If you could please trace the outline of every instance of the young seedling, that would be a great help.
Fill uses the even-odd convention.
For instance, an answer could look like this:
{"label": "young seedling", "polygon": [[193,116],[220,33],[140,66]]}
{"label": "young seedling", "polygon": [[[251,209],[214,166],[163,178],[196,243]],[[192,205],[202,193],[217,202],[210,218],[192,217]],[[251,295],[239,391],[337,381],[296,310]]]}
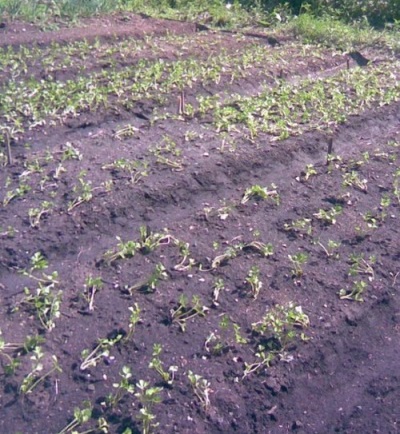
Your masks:
{"label": "young seedling", "polygon": [[352,186],[357,189],[363,192],[367,192],[368,188],[368,181],[365,179],[360,179],[358,173],[354,171],[352,171],[352,172],[344,174],[343,177],[343,186]]}
{"label": "young seedling", "polygon": [[253,241],[249,243],[248,243],[243,246],[243,250],[254,250],[260,253],[262,256],[267,257],[272,256],[274,253],[274,249],[272,244],[270,243],[266,244],[259,241]]}
{"label": "young seedling", "polygon": [[114,172],[123,171],[128,173],[131,184],[137,184],[143,177],[147,177],[149,174],[149,165],[148,161],[133,160],[135,161],[127,160],[122,158],[122,159],[117,160],[112,163],[101,166],[103,170],[105,169],[110,170]]}
{"label": "young seedling", "polygon": [[322,220],[325,224],[330,225],[334,225],[336,222],[337,216],[341,214],[342,212],[342,207],[339,205],[335,205],[337,206],[333,206],[330,210],[326,211],[327,210],[320,209],[319,212],[314,214],[314,215],[317,219]]}
{"label": "young seedling", "polygon": [[225,284],[223,279],[221,278],[216,278],[213,284],[213,301],[214,305],[218,306],[219,303],[218,302],[219,296],[221,291],[225,289]]}
{"label": "young seedling", "polygon": [[88,303],[89,310],[92,311],[94,310],[94,299],[95,295],[103,286],[103,282],[100,276],[95,278],[89,275],[86,279],[84,287],[84,296],[86,300]]}
{"label": "young seedling", "polygon": [[312,233],[311,219],[306,218],[302,218],[302,219],[295,220],[290,223],[286,223],[284,224],[284,228],[286,231],[290,231],[296,233],[297,233],[302,237],[305,235],[311,235]]}
{"label": "young seedling", "polygon": [[186,295],[182,294],[179,299],[178,306],[176,309],[170,309],[171,323],[178,323],[183,333],[185,332],[187,323],[188,320],[193,318],[197,316],[205,316],[206,312],[209,310],[206,306],[202,306],[200,298],[195,294],[192,298],[191,306],[188,306],[188,299]]}
{"label": "young seedling", "polygon": [[380,212],[378,213],[378,217],[381,223],[383,223],[385,220],[387,216],[387,210],[391,204],[391,200],[389,195],[385,194],[384,194],[381,199],[380,202]]}
{"label": "young seedling", "polygon": [[305,169],[303,173],[302,171],[301,178],[295,178],[299,180],[303,180],[306,182],[313,176],[317,175],[318,173],[313,164],[307,164]]}
{"label": "young seedling", "polygon": [[322,248],[325,253],[327,257],[333,257],[336,259],[340,258],[339,257],[339,253],[337,253],[337,251],[342,243],[338,242],[337,242],[333,240],[328,240],[327,246],[323,245],[320,241],[318,241],[318,245]]}
{"label": "young seedling", "polygon": [[242,205],[246,203],[252,198],[259,200],[265,200],[271,197],[279,205],[280,198],[275,184],[271,184],[271,188],[269,191],[267,187],[262,187],[258,185],[254,185],[248,188],[247,188],[241,201]]}
{"label": "young seedling", "polygon": [[78,149],[73,146],[70,142],[65,143],[65,148],[62,154],[62,161],[69,160],[78,160],[78,161],[82,160],[83,156],[79,151]]}
{"label": "young seedling", "polygon": [[368,286],[366,282],[362,281],[355,281],[351,289],[342,289],[339,291],[339,295],[340,299],[345,300],[352,300],[360,302],[364,301],[362,295],[367,287]]}
{"label": "young seedling", "polygon": [[104,255],[104,257],[108,264],[110,264],[118,259],[124,259],[129,258],[134,256],[141,246],[139,242],[132,241],[128,241],[124,243],[118,235],[117,238],[118,242],[116,251],[112,249],[107,251]]}
{"label": "young seedling", "polygon": [[305,335],[298,330],[307,328],[309,325],[309,318],[303,311],[301,306],[296,306],[292,303],[290,303],[286,306],[278,305],[273,309],[266,313],[262,320],[259,322],[252,324],[252,330],[269,339],[268,344],[270,345],[264,349],[272,351],[279,352],[285,351],[290,343],[294,341],[299,335],[302,340],[306,340]]}
{"label": "young seedling", "polygon": [[91,185],[91,181],[85,181],[84,177],[86,176],[86,172],[82,170],[78,177],[78,184],[74,186],[72,190],[75,196],[75,198],[69,202],[68,208],[68,212],[72,211],[75,208],[85,202],[89,202],[93,197],[93,192],[94,190]]}
{"label": "young seedling", "polygon": [[368,279],[371,281],[374,280],[375,275],[374,272],[373,265],[376,261],[376,257],[372,255],[368,259],[364,259],[364,254],[350,254],[349,260],[351,265],[349,271],[349,276],[364,275],[369,275]]}
{"label": "young seedling", "polygon": [[3,207],[6,207],[13,199],[22,197],[26,194],[31,190],[31,187],[27,184],[21,181],[18,186],[15,190],[7,191],[7,192],[3,200]]}
{"label": "young seedling", "polygon": [[151,385],[149,383],[143,380],[138,380],[140,381],[136,384],[137,392],[135,395],[139,400],[141,404],[141,408],[137,417],[142,423],[142,434],[150,434],[153,432],[153,428],[157,428],[159,425],[159,423],[154,422],[156,416],[152,413],[154,405],[161,402],[161,398],[160,393],[164,390],[160,387],[148,387]]}
{"label": "young seedling", "polygon": [[178,368],[177,366],[171,366],[165,371],[163,363],[160,359],[160,355],[162,351],[162,344],[154,344],[153,349],[152,358],[149,364],[149,368],[155,370],[161,377],[163,381],[169,385],[173,385],[172,384],[174,380],[175,372],[177,372]]}
{"label": "young seedling", "polygon": [[255,354],[258,360],[256,362],[250,363],[245,362],[245,368],[243,373],[242,380],[251,374],[256,372],[260,370],[261,368],[270,366],[271,361],[275,358],[276,354],[273,352],[267,352],[263,345],[259,345],[258,350]]}
{"label": "young seedling", "polygon": [[195,374],[189,370],[188,373],[188,378],[191,385],[195,394],[199,400],[201,404],[204,411],[207,411],[211,405],[210,400],[210,393],[212,392],[209,381],[199,375]]}
{"label": "young seedling", "polygon": [[[93,407],[89,401],[83,401],[83,408],[76,407],[74,410],[74,416],[73,420],[58,433],[59,434],[77,433],[76,428],[86,423],[91,419],[92,415]],[[102,432],[107,432],[106,430]]]}
{"label": "young seedling", "polygon": [[111,408],[116,408],[119,403],[124,397],[127,393],[132,395],[134,392],[134,385],[130,383],[132,377],[131,368],[127,366],[123,366],[121,371],[119,374],[121,378],[118,383],[113,383],[113,386],[116,390],[114,394],[110,394],[107,398],[107,403]]}
{"label": "young seedling", "polygon": [[307,262],[308,258],[308,254],[304,252],[299,252],[297,253],[292,255],[288,255],[288,257],[291,262],[293,267],[292,272],[292,276],[295,278],[299,278],[304,274],[303,265]]}
{"label": "young seedling", "polygon": [[235,258],[242,249],[244,247],[241,245],[237,245],[235,246],[230,246],[226,249],[224,253],[215,257],[212,262],[211,266],[212,270],[226,263],[230,260]]}
{"label": "young seedling", "polygon": [[[45,270],[48,266],[48,261],[38,252],[31,257],[31,266],[29,270],[23,270],[21,274],[33,280],[38,284],[34,291],[27,287],[24,288],[25,296],[19,304],[25,304],[34,309],[42,325],[46,330],[51,331],[55,326],[55,320],[61,316],[60,308],[62,297],[62,290],[56,290],[56,286],[60,283],[57,280],[58,274],[55,270],[51,275],[43,273],[40,277],[33,273],[39,270]],[[17,310],[18,306],[14,309]]]}
{"label": "young seedling", "polygon": [[42,203],[40,208],[31,208],[28,210],[28,214],[31,227],[35,228],[39,228],[40,224],[40,221],[42,217],[51,213],[54,206],[54,204],[50,202],[46,201],[42,202]]}
{"label": "young seedling", "polygon": [[163,264],[161,263],[156,265],[154,270],[150,276],[145,278],[146,279],[141,279],[134,284],[130,286],[126,289],[130,295],[133,295],[134,291],[140,291],[144,293],[151,293],[155,292],[157,286],[160,280],[164,280],[168,279],[168,274]]}
{"label": "young seedling", "polygon": [[83,360],[80,366],[80,370],[85,370],[91,367],[95,367],[100,360],[109,357],[111,348],[116,344],[122,340],[123,336],[122,334],[118,334],[115,338],[108,338],[98,339],[99,342],[93,350],[91,351],[87,349],[83,350],[81,354]]}
{"label": "young seedling", "polygon": [[134,137],[138,132],[140,130],[132,125],[129,124],[124,127],[120,129],[115,132],[114,137],[118,139],[118,140],[122,140],[128,138]]}
{"label": "young seedling", "polygon": [[148,226],[140,226],[140,238],[139,245],[140,245],[139,249],[142,254],[148,254],[154,251],[161,243],[166,237],[164,234],[154,233],[151,232]]}
{"label": "young seedling", "polygon": [[43,373],[44,367],[44,354],[41,347],[37,346],[33,351],[33,355],[31,356],[32,364],[32,369],[30,373],[26,376],[24,378],[20,387],[20,393],[26,395],[32,392],[34,388],[38,386],[42,382],[52,374],[56,372],[61,373],[62,370],[55,355],[51,357],[52,366],[47,372]]}
{"label": "young seedling", "polygon": [[195,264],[195,260],[191,258],[190,257],[189,243],[182,242],[178,240],[176,240],[176,244],[178,245],[179,251],[182,258],[180,262],[176,265],[174,267],[175,270],[180,271],[186,271],[192,268]]}
{"label": "young seedling", "polygon": [[139,307],[138,303],[135,303],[134,306],[129,307],[129,310],[131,313],[129,320],[128,332],[124,338],[124,342],[129,342],[132,338],[134,334],[136,327],[137,324],[140,320],[140,313],[141,311]]}
{"label": "young seedling", "polygon": [[263,285],[260,279],[260,271],[258,267],[256,266],[252,266],[248,273],[248,274],[245,280],[250,286],[252,294],[254,299],[257,299]]}

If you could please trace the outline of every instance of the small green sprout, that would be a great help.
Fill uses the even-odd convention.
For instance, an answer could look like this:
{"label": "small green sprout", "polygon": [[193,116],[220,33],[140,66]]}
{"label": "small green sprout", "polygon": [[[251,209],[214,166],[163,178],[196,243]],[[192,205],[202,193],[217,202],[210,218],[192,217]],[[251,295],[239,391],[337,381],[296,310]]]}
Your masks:
{"label": "small green sprout", "polygon": [[173,383],[174,379],[175,372],[177,372],[178,368],[177,366],[170,366],[167,371],[164,368],[163,363],[160,359],[160,355],[162,351],[162,345],[154,343],[152,357],[149,366],[150,369],[154,369],[161,377],[164,382],[170,385]]}
{"label": "small green sprout", "polygon": [[136,328],[137,323],[140,321],[140,314],[141,310],[137,302],[133,305],[135,306],[131,306],[127,309],[131,312],[129,320],[128,332],[124,339],[125,342],[129,342],[132,338]]}
{"label": "small green sprout", "polygon": [[42,382],[52,374],[56,372],[61,373],[62,370],[55,355],[51,356],[52,367],[46,372],[42,374],[44,367],[44,354],[41,347],[37,346],[33,351],[33,355],[31,356],[32,364],[32,369],[30,373],[25,376],[20,387],[20,393],[26,395],[32,392],[34,388],[38,386]]}
{"label": "small green sprout", "polygon": [[258,267],[256,266],[252,266],[248,273],[247,277],[246,277],[245,281],[250,285],[252,294],[254,299],[257,299],[263,285],[260,279],[260,271]]}
{"label": "small green sprout", "polygon": [[57,434],[64,434],[71,433],[73,434],[77,432],[75,429],[87,422],[91,419],[92,415],[93,407],[89,401],[83,401],[83,408],[76,407],[74,410],[74,419]]}
{"label": "small green sprout", "polygon": [[172,323],[177,322],[183,332],[186,330],[186,324],[188,320],[193,318],[197,316],[205,316],[206,312],[209,310],[206,306],[202,306],[200,298],[196,294],[192,298],[191,304],[192,305],[188,306],[188,299],[186,295],[182,294],[179,299],[178,305],[176,309],[170,309],[171,321]]}
{"label": "small green sprout", "polygon": [[152,413],[154,405],[161,402],[161,398],[160,393],[164,390],[160,387],[148,387],[151,385],[149,383],[143,380],[138,380],[140,381],[136,384],[137,392],[135,395],[139,400],[141,404],[141,408],[137,417],[142,423],[142,434],[151,434],[153,428],[157,428],[159,425],[159,423],[154,422],[156,416]]}
{"label": "small green sprout", "polygon": [[110,394],[107,398],[107,404],[112,407],[115,408],[124,397],[127,393],[132,395],[134,392],[134,385],[130,383],[132,377],[131,368],[127,366],[123,366],[121,371],[119,374],[121,378],[118,383],[113,383],[113,387],[117,390],[114,394]]}
{"label": "small green sprout", "polygon": [[307,262],[308,258],[308,254],[304,252],[299,252],[297,253],[292,255],[288,255],[288,257],[291,262],[293,266],[292,273],[293,277],[298,278],[299,278],[304,274],[303,265]]}
{"label": "small green sprout", "polygon": [[352,300],[360,302],[363,302],[364,300],[362,295],[367,287],[368,286],[366,282],[362,281],[355,281],[351,289],[342,289],[339,291],[339,295],[340,299],[345,300]]}
{"label": "small green sprout", "polygon": [[86,279],[84,287],[84,296],[88,303],[88,306],[90,311],[94,310],[94,299],[95,295],[103,286],[103,282],[100,276],[95,278],[89,275]]}
{"label": "small green sprout", "polygon": [[31,208],[28,210],[28,214],[31,227],[36,228],[40,227],[40,221],[42,217],[51,213],[54,206],[54,204],[50,202],[46,201],[42,202],[42,203],[40,208]]}
{"label": "small green sprout", "polygon": [[95,367],[101,359],[109,357],[110,353],[110,349],[116,344],[122,340],[123,336],[122,334],[118,334],[115,338],[107,338],[99,339],[98,342],[99,342],[92,351],[86,349],[82,351],[81,355],[83,360],[80,366],[80,370],[85,370],[91,367]]}
{"label": "small green sprout", "polygon": [[204,411],[207,411],[211,405],[210,400],[210,393],[212,392],[209,381],[199,375],[195,374],[189,370],[188,373],[188,378],[195,394],[199,400],[202,406]]}
{"label": "small green sprout", "polygon": [[241,201],[242,205],[246,203],[252,198],[259,200],[265,200],[271,197],[278,205],[280,200],[276,185],[271,183],[271,188],[269,191],[267,187],[262,187],[259,185],[254,185],[248,188],[247,188]]}
{"label": "small green sprout", "polygon": [[326,224],[330,225],[334,225],[336,222],[337,216],[339,216],[342,212],[342,207],[339,205],[335,205],[330,209],[326,211],[327,210],[320,209],[319,212],[314,214],[314,215],[317,219],[321,220]]}

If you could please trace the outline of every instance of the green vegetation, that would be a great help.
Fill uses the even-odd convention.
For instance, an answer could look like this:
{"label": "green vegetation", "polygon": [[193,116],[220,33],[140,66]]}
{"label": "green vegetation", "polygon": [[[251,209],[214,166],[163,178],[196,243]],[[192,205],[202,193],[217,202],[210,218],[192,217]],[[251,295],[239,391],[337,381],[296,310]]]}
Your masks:
{"label": "green vegetation", "polygon": [[[244,390],[254,390],[249,375],[272,376],[299,355],[309,339],[323,338],[319,323],[332,314],[340,331],[342,314],[349,303],[363,302],[367,310],[384,289],[393,296],[398,270],[389,267],[394,256],[392,240],[381,233],[397,224],[400,198],[399,144],[396,131],[389,130],[387,144],[381,136],[385,112],[400,101],[399,18],[395,0],[382,1],[382,10],[373,17],[363,1],[310,0],[308,7],[304,2],[253,1],[126,0],[54,1],[0,0],[0,12],[6,21],[19,18],[33,20],[47,31],[87,16],[122,10],[119,20],[129,23],[131,11],[203,23],[215,30],[184,34],[145,35],[141,38],[117,38],[0,48],[0,116],[1,244],[0,267],[6,277],[0,286],[5,295],[0,336],[0,356],[3,382],[9,393],[25,399],[60,393],[78,393],[58,429],[60,434],[83,432],[155,433],[164,430],[162,409],[181,405],[187,421],[205,413],[209,428],[218,415],[219,386],[231,394],[239,381]],[[360,124],[375,111],[382,116],[376,132],[359,141]],[[350,61],[352,50],[362,50],[371,60],[362,66]],[[387,23],[387,29],[371,28]]]}

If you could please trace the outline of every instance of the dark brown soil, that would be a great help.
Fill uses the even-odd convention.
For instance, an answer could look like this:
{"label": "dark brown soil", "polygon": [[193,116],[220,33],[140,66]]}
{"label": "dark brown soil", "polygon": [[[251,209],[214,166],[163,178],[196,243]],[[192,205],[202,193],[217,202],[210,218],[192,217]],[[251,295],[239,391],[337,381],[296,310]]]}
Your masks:
{"label": "dark brown soil", "polygon": [[[159,426],[153,432],[168,433],[397,433],[400,429],[400,330],[399,271],[400,247],[399,200],[393,194],[393,180],[400,156],[400,103],[368,109],[334,129],[333,150],[344,161],[335,168],[325,165],[330,133],[314,130],[278,143],[262,135],[254,144],[242,136],[230,150],[229,140],[222,148],[221,138],[207,119],[187,117],[150,122],[157,104],[152,98],[136,102],[133,108],[113,107],[28,131],[12,144],[14,164],[0,168],[1,200],[17,185],[29,163],[39,158],[43,171],[29,177],[30,193],[0,207],[0,288],[2,296],[0,326],[5,342],[19,342],[39,332],[44,338],[44,373],[51,368],[51,355],[56,355],[63,372],[46,377],[29,395],[20,394],[20,385],[31,368],[30,354],[19,354],[20,365],[12,376],[4,370],[9,360],[0,352],[2,367],[0,379],[0,433],[57,433],[73,419],[73,410],[87,400],[93,405],[92,419],[78,431],[96,427],[96,419],[106,418],[110,433],[142,432],[137,418],[140,406],[137,396],[126,394],[114,410],[104,405],[123,366],[132,368],[132,385],[142,379],[162,388],[161,402],[152,408]],[[65,42],[81,39],[157,36],[167,33],[198,35],[193,24],[156,20],[127,15],[88,21],[85,27],[42,33],[32,26],[21,32],[21,24],[8,24],[0,35],[0,45],[46,45],[55,41]],[[262,339],[253,332],[250,325],[261,320],[267,310],[292,302],[301,307],[311,321],[304,341],[296,339],[269,366],[243,378],[245,363],[254,363]],[[20,273],[38,251],[49,261],[49,272],[57,271],[62,295],[61,312],[52,331],[44,331],[34,311],[23,304],[24,287],[35,288],[34,282]],[[298,54],[287,40],[273,47],[267,40],[223,34],[219,48],[234,53],[254,42],[265,44],[268,50],[282,50],[282,66],[267,72],[271,78],[283,72],[288,81],[345,67],[345,60],[326,49],[320,57],[291,61]],[[165,233],[189,245],[193,266],[180,272],[176,266],[183,259],[178,247],[167,236],[153,252],[139,251],[132,257],[107,263],[103,254],[117,246],[118,240],[139,240],[141,227],[152,233]],[[128,333],[129,309],[136,302],[141,308],[140,320],[131,341],[114,345],[109,356],[101,358],[96,367],[80,370],[82,349],[94,349],[99,339]],[[197,83],[185,92],[188,103],[201,91],[207,94],[239,92],[246,95],[256,92],[264,75],[262,66],[233,84],[224,76],[218,84]],[[339,299],[339,290],[350,287],[355,279],[348,275],[350,254],[376,257],[373,279],[358,275],[356,279],[369,281],[362,302]],[[171,309],[176,309],[180,295],[199,296],[208,314],[189,320],[184,332],[171,319]],[[256,240],[274,245],[274,254],[266,259],[253,249],[242,249],[236,257],[211,270],[212,260],[228,247]],[[125,171],[103,167],[121,158],[150,163],[148,174],[134,185]],[[254,185],[278,185],[280,205],[270,200],[241,203],[245,189]],[[83,169],[94,187],[92,199],[68,211],[68,203],[74,199],[73,187]],[[165,367],[178,366],[175,381],[169,386],[149,366],[155,342],[164,346],[160,357]],[[190,370],[210,382],[210,405],[206,410],[193,392],[187,375]],[[165,136],[174,141],[182,155],[168,154],[180,167],[161,164],[150,150],[166,143]],[[28,211],[49,198],[48,192],[54,191],[54,210],[42,219],[39,227],[31,227]],[[101,277],[104,284],[95,297],[93,312],[89,310],[83,295],[86,277]],[[366,191],[343,186],[343,173],[351,167],[369,184]],[[263,286],[256,301],[245,280],[252,265],[258,265]],[[335,225],[328,225],[314,217],[317,212],[339,204],[344,208]],[[302,274],[294,277],[288,256],[300,251],[309,254]],[[147,280],[160,262],[166,267],[167,279],[159,281],[154,290],[138,283]],[[312,234],[285,230],[285,223],[302,218],[311,218]],[[232,329],[221,331],[220,322],[224,315],[238,325],[248,344],[236,343]],[[224,349],[218,354],[205,344],[211,333],[223,335]],[[339,260],[323,251],[329,240],[340,241]],[[117,140],[115,133],[129,123],[138,129],[133,136]],[[68,143],[81,152],[82,159],[61,160]],[[178,91],[168,96],[163,110],[176,111]],[[213,286],[217,278],[225,282],[217,301],[213,300]],[[376,218],[376,227],[370,228],[360,216],[370,211]],[[381,200],[384,193],[390,196],[390,204],[381,220]],[[305,181],[305,165],[313,164],[318,174]],[[33,62],[27,74],[38,77],[42,70]],[[179,57],[172,42],[168,58],[171,62]],[[217,35],[204,31],[203,47]],[[199,60],[207,58],[206,49],[194,51]],[[54,175],[60,162],[66,170],[59,178]],[[369,164],[356,164],[367,151]],[[221,207],[229,207],[228,216],[221,219]],[[101,184],[112,180],[111,193]],[[45,161],[47,151],[53,153],[53,160]],[[150,49],[143,57],[155,58]],[[91,59],[85,73],[93,71]],[[60,74],[58,80],[71,78]]]}

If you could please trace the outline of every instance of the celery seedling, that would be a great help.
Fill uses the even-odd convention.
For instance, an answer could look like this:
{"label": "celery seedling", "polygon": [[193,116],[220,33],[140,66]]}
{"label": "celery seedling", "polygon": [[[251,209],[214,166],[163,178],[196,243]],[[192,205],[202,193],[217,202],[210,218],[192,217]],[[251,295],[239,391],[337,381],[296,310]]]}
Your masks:
{"label": "celery seedling", "polygon": [[100,339],[98,344],[91,352],[87,349],[83,350],[81,354],[83,360],[80,366],[80,370],[85,370],[91,366],[95,367],[100,359],[108,357],[110,353],[110,349],[122,339],[123,335],[119,334],[114,338],[106,338]]}
{"label": "celery seedling", "polygon": [[138,380],[140,381],[136,384],[137,392],[135,395],[139,400],[142,407],[139,411],[138,419],[142,421],[142,434],[151,434],[153,428],[158,427],[159,423],[154,422],[156,416],[152,412],[154,404],[157,404],[161,402],[161,398],[160,394],[163,389],[159,387],[149,387],[149,383],[143,380]]}
{"label": "celery seedling", "polygon": [[175,372],[178,370],[178,366],[171,366],[166,370],[165,370],[162,362],[159,357],[162,351],[162,345],[157,343],[153,345],[153,349],[152,358],[149,364],[149,368],[155,370],[161,377],[163,381],[170,385],[173,383],[174,379]]}
{"label": "celery seedling", "polygon": [[188,378],[195,394],[201,403],[202,406],[205,412],[210,408],[210,399],[209,397],[211,392],[212,392],[209,381],[199,375],[195,374],[189,370],[188,373]]}
{"label": "celery seedling", "polygon": [[186,329],[186,322],[196,316],[205,316],[205,314],[209,309],[205,306],[201,306],[201,301],[199,297],[195,295],[192,298],[192,305],[190,306],[187,305],[188,301],[186,294],[182,294],[179,299],[178,308],[170,310],[171,322],[174,322],[178,323],[183,333]]}

